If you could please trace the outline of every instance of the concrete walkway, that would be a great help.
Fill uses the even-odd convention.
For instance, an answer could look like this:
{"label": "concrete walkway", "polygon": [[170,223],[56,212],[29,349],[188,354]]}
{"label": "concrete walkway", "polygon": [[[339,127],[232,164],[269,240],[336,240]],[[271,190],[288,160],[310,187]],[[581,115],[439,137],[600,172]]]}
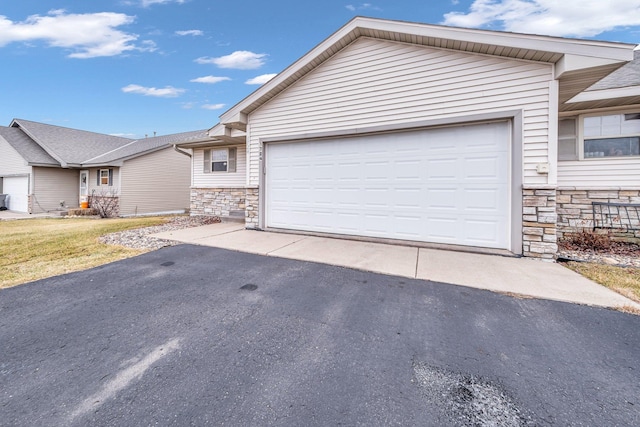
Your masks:
{"label": "concrete walkway", "polygon": [[27,213],[8,210],[0,211],[0,220],[13,220],[22,219],[45,218],[61,218],[60,212],[54,212],[31,214]]}
{"label": "concrete walkway", "polygon": [[221,223],[198,227],[158,233],[152,237],[264,255],[329,264],[386,274],[453,284],[524,296],[598,306],[611,307],[632,306],[640,309],[640,305],[557,264],[529,259],[487,255],[340,239],[290,234],[255,231],[245,229],[243,224],[229,223]]}

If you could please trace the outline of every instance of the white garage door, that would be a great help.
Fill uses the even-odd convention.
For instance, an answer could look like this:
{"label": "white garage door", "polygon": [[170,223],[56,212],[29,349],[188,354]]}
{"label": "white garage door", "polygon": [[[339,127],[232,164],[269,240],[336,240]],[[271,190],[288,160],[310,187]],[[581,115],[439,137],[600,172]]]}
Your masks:
{"label": "white garage door", "polygon": [[510,178],[509,169],[510,123],[506,121],[405,132],[312,141],[267,144],[266,153],[266,227],[472,246],[508,249],[510,236]]}
{"label": "white garage door", "polygon": [[6,200],[7,208],[14,211],[24,212],[28,212],[28,204],[29,182],[28,177],[5,177],[3,180],[3,184],[2,193],[8,195]]}

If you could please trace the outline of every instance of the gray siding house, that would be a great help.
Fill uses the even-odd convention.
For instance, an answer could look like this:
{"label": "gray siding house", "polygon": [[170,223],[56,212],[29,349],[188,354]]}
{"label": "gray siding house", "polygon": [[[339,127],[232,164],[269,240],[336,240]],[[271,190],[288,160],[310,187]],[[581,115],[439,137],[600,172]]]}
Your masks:
{"label": "gray siding house", "polygon": [[297,231],[486,249],[546,259],[556,256],[558,234],[590,225],[591,200],[638,202],[640,167],[640,81],[631,44],[499,32],[357,17],[221,116],[220,122],[209,130],[209,140],[177,144],[192,151],[191,211],[195,214],[244,213],[247,228]]}
{"label": "gray siding house", "polygon": [[35,213],[57,211],[80,206],[80,199],[94,195],[113,197],[117,207],[116,212],[121,216],[142,214],[183,212],[188,209],[191,160],[189,154],[174,150],[174,143],[206,138],[206,131],[197,131],[135,140],[56,126],[19,119],[14,119],[9,127],[0,127],[0,193],[7,194],[8,209],[22,212]]}

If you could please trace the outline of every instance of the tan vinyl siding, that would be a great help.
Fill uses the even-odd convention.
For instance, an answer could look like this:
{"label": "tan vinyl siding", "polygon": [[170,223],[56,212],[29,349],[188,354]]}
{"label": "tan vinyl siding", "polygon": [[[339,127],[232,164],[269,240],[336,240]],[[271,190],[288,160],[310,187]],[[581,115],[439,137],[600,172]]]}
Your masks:
{"label": "tan vinyl siding", "polygon": [[592,159],[580,161],[558,161],[558,187],[591,188],[640,188],[640,158],[636,158],[622,159],[619,158],[615,159]]}
{"label": "tan vinyl siding", "polygon": [[190,201],[190,157],[177,152],[171,148],[167,148],[126,161],[120,169],[120,180],[121,184],[120,197],[120,215],[132,215],[175,211],[188,209]]}
{"label": "tan vinyl siding", "polygon": [[[205,173],[203,168],[204,156],[204,149],[195,149],[193,153],[193,179],[192,186],[195,188],[241,188],[245,186],[246,182],[246,146],[235,146],[237,150],[236,172],[229,173],[225,172]],[[226,147],[215,147],[218,148],[228,148]]]}
{"label": "tan vinyl siding", "polygon": [[[97,194],[106,193],[104,194],[111,193],[119,194],[120,190],[120,173],[119,168],[115,167],[105,167],[101,168],[95,168],[89,169],[89,180],[88,193],[90,196],[94,190]],[[104,185],[98,186],[97,183],[97,177],[100,169],[113,169],[113,177],[112,186],[108,186]]]}
{"label": "tan vinyl siding", "polygon": [[31,173],[31,167],[27,165],[25,159],[10,145],[0,136],[0,177],[5,176],[27,174]]}
{"label": "tan vinyl siding", "polygon": [[551,65],[392,42],[361,38],[337,54],[289,88],[250,115],[248,134],[250,147],[249,160],[249,185],[258,185],[260,139],[327,132],[388,125],[395,126],[438,119],[459,118],[462,122],[465,116],[516,110],[523,111],[523,129],[524,183],[529,184],[547,184],[547,176],[536,173],[536,163],[549,162],[548,147],[550,95],[553,78]]}
{"label": "tan vinyl siding", "polygon": [[79,171],[71,169],[50,168],[44,167],[33,167],[33,192],[31,205],[33,213],[52,211],[61,209],[60,202],[64,200],[66,207],[79,207]]}

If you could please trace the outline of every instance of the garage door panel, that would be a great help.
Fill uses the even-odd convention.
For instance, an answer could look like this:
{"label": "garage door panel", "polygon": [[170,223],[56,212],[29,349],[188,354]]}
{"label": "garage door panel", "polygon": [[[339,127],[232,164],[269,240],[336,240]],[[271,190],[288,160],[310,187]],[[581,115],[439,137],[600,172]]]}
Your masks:
{"label": "garage door panel", "polygon": [[322,141],[308,141],[266,145],[266,226],[271,227],[466,245],[508,248],[509,234],[509,126],[507,122],[359,137],[347,137]]}
{"label": "garage door panel", "polygon": [[501,234],[501,224],[497,221],[469,219],[465,221],[464,225],[465,231],[469,241],[477,246],[486,246],[491,244],[495,239],[496,234]]}
{"label": "garage door panel", "polygon": [[23,212],[28,212],[29,177],[25,176],[18,177],[3,177],[3,193],[8,195],[6,202],[7,208],[14,211]]}

